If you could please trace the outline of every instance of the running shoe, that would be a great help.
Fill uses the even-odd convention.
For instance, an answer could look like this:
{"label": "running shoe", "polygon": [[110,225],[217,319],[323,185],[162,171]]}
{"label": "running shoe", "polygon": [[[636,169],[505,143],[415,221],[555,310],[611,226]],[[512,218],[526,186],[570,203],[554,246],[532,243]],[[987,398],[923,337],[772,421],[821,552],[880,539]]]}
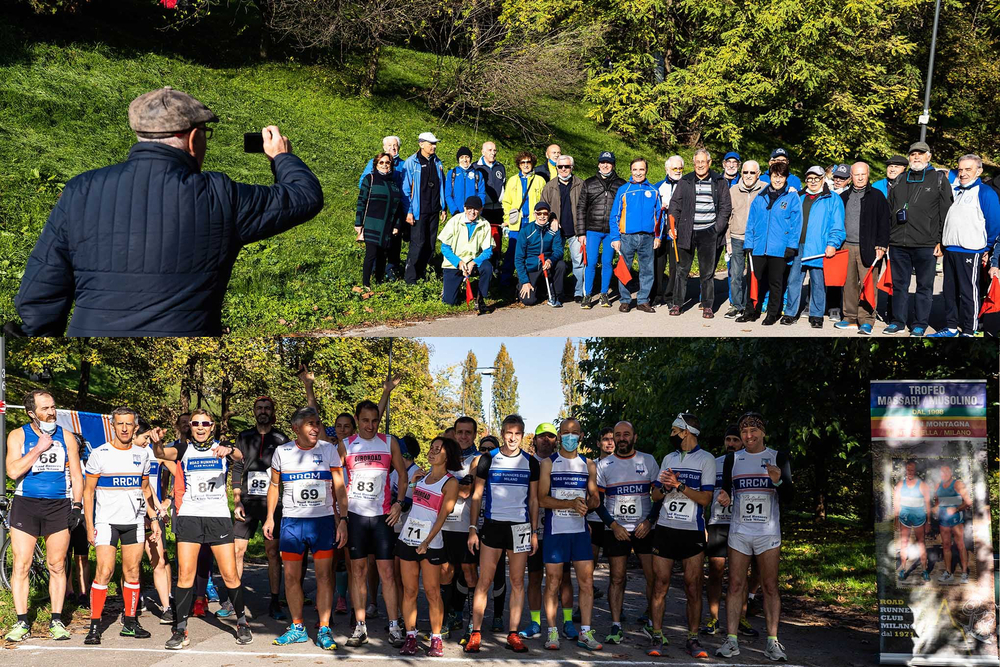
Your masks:
{"label": "running shoe", "polygon": [[402,655],[411,656],[416,655],[418,649],[417,640],[415,635],[407,635],[403,644],[399,652]]}
{"label": "running shoe", "polygon": [[197,598],[194,602],[191,613],[191,616],[196,617],[205,617],[207,612],[207,603],[205,598]]}
{"label": "running shoe", "polygon": [[50,621],[49,629],[50,637],[55,640],[70,640],[71,634],[65,627],[61,620],[56,619]]}
{"label": "running shoe", "polygon": [[903,581],[907,578],[907,573],[905,569],[901,569],[898,573],[898,577],[899,581]]}
{"label": "running shoe", "polygon": [[366,620],[371,619],[378,618],[378,610],[377,605],[373,603],[369,603],[366,609]]}
{"label": "running shoe", "polygon": [[718,634],[721,630],[718,618],[710,618],[706,625],[701,628],[700,631],[701,634],[710,635],[714,635]]}
{"label": "running shoe", "polygon": [[739,625],[739,634],[750,637],[759,637],[759,632],[751,626],[746,617],[741,617]]}
{"label": "running shoe", "polygon": [[783,645],[775,639],[768,638],[764,655],[773,661],[787,661],[787,657],[785,653]]}
{"label": "running shoe", "polygon": [[925,333],[925,327],[915,327],[911,330],[910,337],[924,337]]}
{"label": "running shoe", "polygon": [[651,624],[650,617],[649,619],[648,613],[644,613],[636,619],[636,623],[643,626],[650,626]]}
{"label": "running shoe", "polygon": [[563,627],[563,633],[566,638],[574,642],[579,636],[579,632],[572,621],[565,621]]}
{"label": "running shoe", "polygon": [[506,648],[507,648],[517,653],[524,653],[528,652],[528,649],[519,633],[514,632],[510,632],[507,637],[506,644]]}
{"label": "running shoe", "polygon": [[235,613],[234,607],[230,601],[226,599],[226,601],[222,603],[220,609],[215,612],[215,617],[222,619],[232,617]]}
{"label": "running shoe", "polygon": [[613,624],[611,633],[606,636],[605,643],[616,645],[622,643],[624,639],[622,628],[619,624]]}
{"label": "running shoe", "polygon": [[142,627],[137,620],[130,623],[125,624],[120,631],[119,635],[123,637],[128,637],[136,639],[147,639],[151,637],[151,633]]}
{"label": "running shoe", "polygon": [[314,642],[316,646],[324,650],[335,651],[338,647],[333,637],[332,630],[327,626],[322,626],[318,631],[316,640]]}
{"label": "running shoe", "polygon": [[839,321],[834,324],[834,328],[838,330],[855,330],[859,327],[857,324],[848,320],[844,319]]}
{"label": "running shoe", "polygon": [[212,577],[209,577],[207,582],[206,591],[207,598],[209,602],[219,602],[219,597],[217,589],[215,585]]}
{"label": "running shoe", "polygon": [[930,571],[926,570],[925,569],[922,573],[922,578],[923,576],[924,581],[930,581]]}
{"label": "running shoe", "polygon": [[969,579],[969,574],[966,572],[964,572],[961,577],[961,583],[966,584],[964,583],[968,583]]}
{"label": "running shoe", "polygon": [[368,636],[366,630],[362,629],[361,625],[357,624],[352,635],[348,639],[346,643],[347,647],[358,647],[368,642]]}
{"label": "running shoe", "polygon": [[928,338],[949,338],[958,337],[959,332],[957,328],[947,328],[945,329],[939,330],[932,334],[927,335]]}
{"label": "running shoe", "polygon": [[443,657],[443,640],[439,637],[431,637],[430,647],[425,654],[429,657]]}
{"label": "running shoe", "polygon": [[729,658],[740,655],[740,651],[737,640],[733,637],[727,637],[726,641],[716,650],[716,656]]}
{"label": "running shoe", "polygon": [[662,632],[658,634],[654,632],[649,640],[649,647],[646,652],[648,656],[655,657],[660,657],[665,654],[664,647],[669,646],[669,641],[663,636]]}
{"label": "running shoe", "polygon": [[472,632],[469,640],[463,649],[464,652],[469,653],[476,653],[480,652],[481,642],[481,633],[477,631]]}
{"label": "running shoe", "polygon": [[298,624],[292,623],[283,634],[275,638],[272,642],[273,645],[284,646],[296,643],[305,643],[309,641],[309,637],[302,624]]}
{"label": "running shoe", "polygon": [[694,658],[702,659],[706,659],[710,656],[708,654],[701,645],[697,638],[689,637],[686,642],[685,649],[688,654]]}
{"label": "running shoe", "polygon": [[580,305],[582,309],[592,309],[594,304],[589,295],[588,295],[583,298]]}
{"label": "running shoe", "polygon": [[951,582],[955,578],[950,572],[944,571],[938,578],[938,582],[945,583]]}
{"label": "running shoe", "polygon": [[871,335],[873,331],[873,326],[869,323],[865,323],[860,325],[859,330],[859,334],[864,335]]}
{"label": "running shoe", "polygon": [[346,600],[344,597],[339,597],[335,610],[335,614],[339,615],[343,615],[347,614],[348,610]]}
{"label": "running shoe", "polygon": [[502,632],[504,628],[503,626],[504,624],[503,618],[499,616],[494,616],[491,626],[491,630],[494,632]]}
{"label": "running shoe", "polygon": [[611,306],[607,293],[602,293],[599,299],[599,305],[604,308],[610,308]]}
{"label": "running shoe", "polygon": [[539,623],[532,621],[526,629],[517,633],[521,638],[530,639],[540,637],[542,630]]}
{"label": "running shoe", "polygon": [[159,623],[162,624],[172,625],[175,621],[175,615],[173,609],[168,606],[162,613],[160,618]]}
{"label": "running shoe", "polygon": [[101,633],[97,628],[92,626],[89,631],[84,641],[84,645],[101,645]]}
{"label": "running shoe", "polygon": [[240,645],[247,645],[252,643],[253,639],[252,633],[248,624],[244,622],[237,624],[236,639],[236,643]]}
{"label": "running shoe", "polygon": [[471,621],[470,621],[463,636],[459,640],[459,644],[463,646],[468,642],[471,635],[473,629],[473,625]]}
{"label": "running shoe", "polygon": [[389,642],[394,648],[398,648],[402,647],[406,640],[405,632],[397,625],[390,628],[388,632]]}
{"label": "running shoe", "polygon": [[545,649],[550,650],[557,650],[560,648],[559,633],[556,628],[549,628],[547,639],[544,645]]}
{"label": "running shoe", "polygon": [[186,631],[175,630],[165,644],[165,648],[171,650],[178,650],[189,645],[189,639]]}
{"label": "running shoe", "polygon": [[652,639],[655,632],[652,625],[647,622],[641,629],[642,634],[648,639]]}
{"label": "running shoe", "polygon": [[269,609],[269,616],[273,619],[279,621],[287,620],[287,614],[281,609],[281,605],[278,603],[271,605]]}
{"label": "running shoe", "polygon": [[577,645],[592,651],[602,649],[603,645],[596,640],[593,629],[583,632],[581,632],[577,640]]}
{"label": "running shoe", "polygon": [[883,334],[888,335],[894,335],[902,331],[905,328],[895,323],[891,323],[883,329]]}

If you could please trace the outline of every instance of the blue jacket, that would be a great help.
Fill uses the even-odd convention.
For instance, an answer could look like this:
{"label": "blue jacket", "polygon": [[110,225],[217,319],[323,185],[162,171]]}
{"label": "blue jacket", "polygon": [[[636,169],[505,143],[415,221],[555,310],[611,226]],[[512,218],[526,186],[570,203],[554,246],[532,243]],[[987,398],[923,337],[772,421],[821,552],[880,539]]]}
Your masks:
{"label": "blue jacket", "polygon": [[[67,183],[27,262],[15,304],[30,336],[135,336],[217,336],[222,334],[221,312],[223,299],[238,253],[244,245],[273,236],[315,217],[323,207],[323,193],[318,179],[296,155],[280,154],[271,163],[276,183],[270,187],[236,183],[220,172],[201,172],[195,159],[183,151],[160,143],[142,142],[133,145],[125,162],[80,174]],[[75,308],[67,331],[65,322],[75,301]]]}
{"label": "blue jacket", "polygon": [[878,190],[888,199],[888,178],[884,178],[880,180],[873,183],[872,187]]}
{"label": "blue jacket", "polygon": [[522,225],[518,235],[514,260],[515,267],[520,285],[529,282],[529,274],[536,272],[540,269],[539,254],[543,254],[545,259],[550,260],[554,263],[563,257],[563,241],[560,231],[552,231],[550,225],[539,226],[537,223],[531,222]]}
{"label": "blue jacket", "polygon": [[610,217],[610,238],[612,242],[619,239],[622,234],[641,233],[649,233],[659,237],[662,232],[660,224],[663,206],[658,189],[646,180],[640,183],[628,182],[619,188],[616,194]]}
{"label": "blue jacket", "polygon": [[[405,172],[403,159],[397,155],[393,160],[393,167],[395,180],[402,190],[402,188]],[[365,177],[373,171],[374,167],[374,157],[367,162],[367,163],[359,179],[358,185],[359,189]]]}
{"label": "blue jacket", "polygon": [[949,209],[943,228],[942,247],[950,251],[972,253],[985,251],[994,246],[1000,234],[1000,200],[995,190],[978,178],[965,188],[956,180],[953,186],[955,201]]}
{"label": "blue jacket", "polygon": [[751,204],[743,248],[747,251],[752,251],[753,256],[765,256],[783,257],[787,248],[798,249],[802,223],[801,203],[797,192],[792,192],[787,185],[772,205],[768,194],[770,186],[761,191]]}
{"label": "blue jacket", "polygon": [[449,171],[445,181],[445,187],[447,206],[452,216],[464,212],[464,204],[467,198],[474,195],[479,197],[486,204],[486,185],[483,173],[471,164],[468,170],[458,166]]}
{"label": "blue jacket", "polygon": [[[421,166],[417,157],[418,153],[415,153],[405,160],[403,168],[404,174],[402,188],[405,208],[407,214],[412,214],[415,220],[420,220],[420,198],[421,176]],[[444,187],[444,172],[441,160],[435,154],[430,157],[430,162],[436,166],[440,183],[440,200],[442,207],[447,206]]]}
{"label": "blue jacket", "polygon": [[[827,245],[839,249],[846,239],[845,222],[845,211],[843,201],[839,195],[831,192],[824,185],[824,191],[817,196],[810,209],[805,240],[800,254],[803,258],[825,253]],[[823,268],[823,257],[814,259],[801,261],[804,267]],[[804,191],[800,196],[800,203],[807,195]]]}

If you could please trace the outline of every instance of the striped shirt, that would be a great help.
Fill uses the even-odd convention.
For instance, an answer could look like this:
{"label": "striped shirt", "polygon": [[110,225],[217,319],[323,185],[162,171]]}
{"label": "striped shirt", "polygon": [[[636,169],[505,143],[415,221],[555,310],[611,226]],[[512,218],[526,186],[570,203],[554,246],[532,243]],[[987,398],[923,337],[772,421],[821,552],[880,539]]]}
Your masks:
{"label": "striped shirt", "polygon": [[695,189],[696,197],[693,231],[701,231],[707,229],[715,225],[716,221],[716,210],[714,201],[713,182],[711,178],[707,178],[695,181]]}

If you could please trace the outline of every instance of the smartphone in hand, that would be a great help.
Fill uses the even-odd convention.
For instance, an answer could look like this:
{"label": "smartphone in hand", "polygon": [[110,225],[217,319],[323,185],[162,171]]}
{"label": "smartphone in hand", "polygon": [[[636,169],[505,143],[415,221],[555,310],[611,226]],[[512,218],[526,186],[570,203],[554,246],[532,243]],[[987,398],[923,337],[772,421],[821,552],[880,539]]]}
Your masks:
{"label": "smartphone in hand", "polygon": [[249,133],[245,133],[243,138],[244,140],[244,153],[264,153],[264,146],[263,137],[260,132],[253,132]]}

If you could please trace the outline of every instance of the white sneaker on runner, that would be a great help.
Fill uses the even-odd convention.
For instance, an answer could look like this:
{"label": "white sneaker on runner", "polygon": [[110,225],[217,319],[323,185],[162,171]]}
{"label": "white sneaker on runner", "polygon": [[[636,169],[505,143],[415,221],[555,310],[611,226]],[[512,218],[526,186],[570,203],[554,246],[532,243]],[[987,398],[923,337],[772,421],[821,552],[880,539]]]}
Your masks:
{"label": "white sneaker on runner", "polygon": [[560,646],[559,634],[557,628],[549,628],[547,640],[544,645],[547,650],[559,650]]}
{"label": "white sneaker on runner", "polygon": [[944,583],[950,582],[955,577],[949,572],[945,571],[938,579],[939,582]]}
{"label": "white sneaker on runner", "polygon": [[968,583],[969,579],[969,575],[968,572],[963,572],[962,576],[961,577],[961,583]]}
{"label": "white sneaker on runner", "polygon": [[715,655],[722,657],[734,657],[740,655],[740,651],[737,640],[732,637],[727,637],[727,638],[723,645],[718,648]]}
{"label": "white sneaker on runner", "polygon": [[764,655],[773,661],[787,661],[787,657],[784,651],[784,648],[781,643],[776,640],[768,638],[767,644]]}

